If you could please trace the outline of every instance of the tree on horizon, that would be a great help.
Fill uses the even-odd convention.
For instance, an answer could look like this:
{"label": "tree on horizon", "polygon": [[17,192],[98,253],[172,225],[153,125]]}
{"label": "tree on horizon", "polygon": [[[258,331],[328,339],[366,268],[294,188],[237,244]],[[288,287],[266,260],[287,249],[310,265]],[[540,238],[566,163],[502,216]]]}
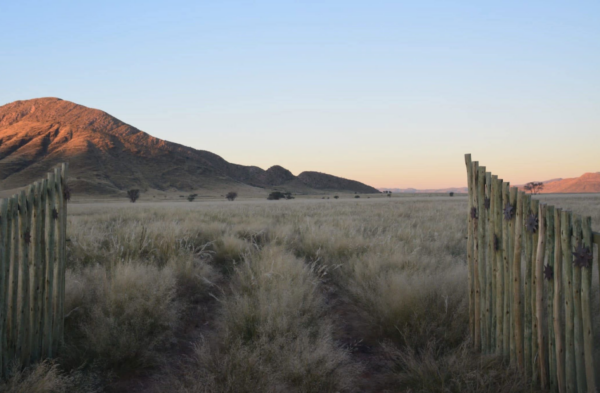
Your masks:
{"label": "tree on horizon", "polygon": [[528,182],[524,187],[524,189],[534,195],[540,193],[542,189],[543,191],[544,186],[544,182]]}

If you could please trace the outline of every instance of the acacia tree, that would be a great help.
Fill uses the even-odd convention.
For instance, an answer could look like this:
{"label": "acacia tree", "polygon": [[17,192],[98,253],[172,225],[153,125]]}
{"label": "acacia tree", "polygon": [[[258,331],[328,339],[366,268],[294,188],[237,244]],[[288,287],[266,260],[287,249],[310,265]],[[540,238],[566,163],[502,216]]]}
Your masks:
{"label": "acacia tree", "polygon": [[237,192],[235,192],[231,191],[226,194],[226,199],[228,199],[230,201],[234,201],[238,195]]}
{"label": "acacia tree", "polygon": [[135,203],[138,198],[139,200],[139,189],[132,189],[127,191],[127,195],[129,199],[132,203]]}
{"label": "acacia tree", "polygon": [[540,182],[528,182],[524,187],[525,190],[530,192],[532,194],[537,194],[542,191],[544,187],[544,183]]}

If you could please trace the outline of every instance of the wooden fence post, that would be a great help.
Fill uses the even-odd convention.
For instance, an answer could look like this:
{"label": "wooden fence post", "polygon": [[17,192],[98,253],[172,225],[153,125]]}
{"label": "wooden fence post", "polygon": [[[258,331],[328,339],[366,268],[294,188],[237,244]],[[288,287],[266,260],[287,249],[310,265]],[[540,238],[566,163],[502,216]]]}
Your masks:
{"label": "wooden fence post", "polygon": [[496,179],[496,185],[494,197],[495,203],[495,217],[494,240],[493,238],[496,272],[496,309],[495,313],[496,317],[496,354],[502,354],[504,345],[503,340],[504,312],[503,296],[504,284],[504,277],[502,235],[502,199],[503,179]]}
{"label": "wooden fence post", "polygon": [[510,273],[509,236],[509,221],[504,216],[504,210],[506,206],[510,204],[509,191],[510,182],[504,182],[502,185],[502,207],[503,211],[502,230],[502,244],[503,254],[502,259],[504,275],[503,308],[503,349],[502,353],[505,358],[510,359],[510,320],[511,316],[510,309],[510,289],[512,284],[510,281]]}
{"label": "wooden fence post", "polygon": [[474,192],[473,197],[474,197],[473,201],[475,209],[474,219],[473,217],[474,245],[473,249],[475,296],[474,310],[475,324],[474,346],[477,350],[481,350],[481,309],[480,305],[481,295],[481,287],[479,261],[479,218],[480,213],[478,200],[479,198],[478,192],[480,179],[479,178],[479,171],[478,162],[476,161],[472,163],[473,185]]}
{"label": "wooden fence post", "polygon": [[[578,264],[573,264],[573,297],[574,319],[574,349],[577,384],[577,392],[582,393],[586,391],[586,384],[584,358],[583,338],[582,319],[581,288],[581,268]],[[580,215],[576,214],[573,217],[573,238],[575,241],[573,245],[575,249],[582,245],[582,221]]]}
{"label": "wooden fence post", "polygon": [[60,168],[54,168],[56,194],[55,201],[55,218],[53,224],[55,227],[55,232],[56,240],[54,244],[55,250],[54,281],[55,288],[53,294],[53,327],[52,334],[53,350],[52,348],[53,357],[57,357],[61,341],[61,336],[63,320],[61,318],[62,300],[61,295],[63,291],[62,284],[62,270],[64,267],[64,259],[63,255],[64,249],[62,245],[64,241],[64,236],[62,228],[63,216],[63,199],[64,197],[62,189],[62,173]]}
{"label": "wooden fence post", "polygon": [[532,254],[529,260],[531,267],[529,271],[531,275],[530,280],[531,302],[531,306],[530,310],[531,314],[531,333],[531,357],[526,361],[531,363],[531,376],[534,383],[539,383],[539,369],[536,355],[538,354],[538,333],[537,318],[534,317],[537,315],[537,306],[535,289],[537,285],[537,281],[535,265],[536,263],[538,249],[537,248],[539,237],[539,229],[541,225],[539,223],[539,200],[535,199],[531,199],[531,214],[538,219],[538,229],[532,233],[532,246],[531,250]]}
{"label": "wooden fence post", "polygon": [[20,360],[20,364],[24,365],[24,358],[26,355],[26,338],[28,334],[27,330],[29,305],[29,244],[30,238],[28,213],[28,199],[25,191],[21,191],[19,202],[20,207],[19,216],[19,285],[17,298],[18,300],[18,322],[17,341],[15,357]]}
{"label": "wooden fence post", "polygon": [[[521,265],[522,243],[523,211],[523,199],[524,193],[518,190],[517,200],[515,239],[513,262],[513,300],[515,340],[515,352],[517,364],[522,371],[524,368],[523,339],[523,322],[521,292]],[[513,189],[517,190],[514,186]]]}
{"label": "wooden fence post", "polygon": [[491,234],[493,234],[492,216],[490,207],[491,207],[492,174],[486,171],[485,176],[486,181],[485,188],[484,208],[485,212],[485,248],[485,260],[486,290],[485,292],[486,296],[485,300],[487,340],[486,341],[486,353],[493,353],[493,323],[492,306],[494,297],[492,292],[493,286],[493,270],[492,272],[493,262],[491,248],[490,246]]}
{"label": "wooden fence post", "polygon": [[575,358],[574,351],[574,320],[573,297],[573,285],[572,281],[573,277],[572,260],[572,243],[571,239],[572,231],[572,214],[568,211],[562,211],[561,218],[561,232],[563,276],[564,283],[563,287],[565,308],[565,389],[567,393],[576,393],[576,387]]}
{"label": "wooden fence post", "polygon": [[523,215],[524,239],[525,259],[524,257],[525,273],[523,280],[524,300],[524,344],[525,374],[531,378],[532,374],[532,328],[533,324],[532,317],[532,282],[531,280],[533,276],[532,272],[533,240],[533,234],[526,224],[532,215],[531,196],[524,193],[523,200]]}
{"label": "wooden fence post", "polygon": [[[502,255],[504,274],[503,308],[504,312],[503,329],[503,350],[502,352],[504,357],[510,359],[511,353],[511,313],[510,290],[512,283],[510,280],[511,263],[510,252],[510,238],[509,221],[505,217],[502,222],[502,243],[503,255]],[[510,182],[504,182],[502,185],[502,207],[504,210],[506,206],[510,204],[509,190],[510,186]]]}
{"label": "wooden fence post", "polygon": [[[513,214],[513,216],[509,222],[509,242],[510,266],[510,288],[509,292],[511,309],[511,317],[510,330],[511,344],[510,348],[511,352],[511,364],[517,365],[518,363],[515,324],[515,317],[518,312],[520,315],[520,310],[515,307],[514,290],[515,270],[514,266],[516,242],[515,238],[517,218],[517,214]],[[518,187],[510,187],[510,204],[516,212],[519,210],[517,201]],[[519,249],[521,249],[521,236],[519,236]],[[519,266],[520,264],[520,258],[521,252],[519,252]],[[522,339],[521,341],[521,352],[522,350]],[[521,212],[522,210],[522,202],[521,204]],[[520,275],[520,269],[518,274]]]}
{"label": "wooden fence post", "polygon": [[538,216],[539,221],[538,239],[535,266],[535,285],[536,315],[535,315],[537,331],[537,353],[534,354],[534,358],[537,358],[537,362],[533,364],[538,368],[542,389],[546,389],[548,384],[547,371],[546,372],[547,363],[546,350],[544,342],[543,325],[543,272],[546,244],[546,205],[539,204]]}
{"label": "wooden fence post", "polygon": [[7,317],[10,319],[7,324],[8,332],[8,338],[6,354],[6,360],[5,364],[8,369],[12,368],[15,355],[17,339],[18,319],[18,312],[17,305],[19,270],[18,260],[19,252],[19,217],[19,197],[16,193],[11,199],[12,216],[11,225],[10,252],[9,294],[8,311]]}
{"label": "wooden fence post", "polygon": [[65,316],[64,308],[65,290],[66,268],[66,246],[67,224],[67,201],[66,193],[68,192],[67,183],[67,177],[68,163],[63,163],[60,168],[61,172],[61,201],[62,205],[60,246],[61,250],[60,275],[61,287],[59,307],[59,350],[64,342],[64,314]]}
{"label": "wooden fence post", "polygon": [[[589,266],[582,267],[582,288],[581,295],[582,313],[585,367],[588,392],[596,392],[596,381],[593,351],[594,347],[593,336],[593,330],[591,304],[590,296],[591,292],[593,265],[593,260],[590,260]],[[583,218],[583,245],[587,250],[593,259],[594,246],[592,236],[591,216]],[[598,252],[600,255],[600,246]]]}
{"label": "wooden fence post", "polygon": [[56,236],[54,223],[56,214],[55,213],[56,185],[55,184],[56,181],[54,173],[49,173],[47,178],[46,217],[46,251],[45,287],[44,302],[45,300],[44,313],[43,346],[43,356],[50,359],[53,355],[53,336],[52,332],[53,328],[53,304],[54,282],[55,248],[55,240]]}
{"label": "wooden fence post", "polygon": [[465,154],[465,163],[467,168],[468,186],[468,205],[467,218],[468,222],[467,253],[468,277],[469,308],[469,323],[470,337],[474,338],[474,285],[473,262],[473,219],[471,216],[472,208],[474,207],[473,202],[473,180],[471,154]]}
{"label": "wooden fence post", "polygon": [[555,221],[554,223],[555,210],[554,206],[548,206],[546,213],[546,248],[547,264],[544,268],[546,271],[545,276],[547,285],[546,298],[547,342],[549,386],[550,391],[555,392],[557,388],[556,350],[556,344],[553,319],[554,315],[554,307],[553,303],[554,295],[554,282],[555,236]]}
{"label": "wooden fence post", "polygon": [[565,377],[564,344],[562,322],[561,318],[563,306],[562,296],[563,292],[562,286],[563,278],[563,264],[561,236],[561,223],[562,209],[556,208],[554,214],[555,249],[554,256],[554,281],[553,316],[555,343],[557,384],[559,393],[564,393],[566,389],[565,384]]}
{"label": "wooden fence post", "polygon": [[478,171],[478,187],[477,191],[478,213],[478,229],[477,233],[478,239],[478,267],[480,294],[480,306],[481,350],[485,353],[487,350],[487,341],[488,337],[487,332],[487,322],[486,309],[487,303],[486,285],[485,246],[485,236],[486,212],[484,207],[485,191],[485,174],[486,168],[483,166],[479,166]]}
{"label": "wooden fence post", "polygon": [[7,314],[8,290],[9,264],[9,258],[10,254],[9,247],[10,230],[9,203],[9,199],[2,199],[0,202],[0,348],[2,348],[2,353],[0,353],[0,378],[6,376],[6,371],[4,355],[6,351],[6,330],[5,326],[7,321],[6,312]]}
{"label": "wooden fence post", "polygon": [[41,199],[42,192],[41,187],[41,182],[35,182],[34,199],[32,207],[32,230],[31,249],[30,254],[32,258],[30,262],[30,322],[31,362],[37,362],[40,358],[40,348],[39,344],[40,330],[40,324],[41,296],[40,292],[41,286],[41,237],[42,233],[41,226],[41,216],[42,212]]}

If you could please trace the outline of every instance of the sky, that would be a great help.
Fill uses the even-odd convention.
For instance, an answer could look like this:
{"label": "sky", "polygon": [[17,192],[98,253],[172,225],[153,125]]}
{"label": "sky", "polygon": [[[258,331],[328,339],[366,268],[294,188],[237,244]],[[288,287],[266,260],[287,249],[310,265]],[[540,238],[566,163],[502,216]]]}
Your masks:
{"label": "sky", "polygon": [[600,172],[600,2],[594,1],[396,1],[369,0],[235,1],[224,0],[198,1],[18,1],[0,0],[0,104],[40,97],[57,97],[104,111],[156,137],[216,153],[231,162],[262,167],[281,165],[297,175],[304,170],[315,170],[364,182],[375,187],[441,188],[466,185],[464,154],[469,153],[489,170],[513,184]]}

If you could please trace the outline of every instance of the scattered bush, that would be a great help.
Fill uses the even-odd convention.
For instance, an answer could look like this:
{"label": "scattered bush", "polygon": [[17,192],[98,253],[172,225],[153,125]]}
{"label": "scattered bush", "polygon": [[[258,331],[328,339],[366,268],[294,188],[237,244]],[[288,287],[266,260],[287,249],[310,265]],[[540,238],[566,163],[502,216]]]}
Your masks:
{"label": "scattered bush", "polygon": [[198,194],[189,194],[187,198],[189,202],[190,202],[194,201]]}
{"label": "scattered bush", "polygon": [[355,195],[354,198],[360,198],[360,195]]}
{"label": "scattered bush", "polygon": [[267,199],[270,200],[289,199],[287,200],[294,199],[294,198],[291,193],[292,192],[285,192],[275,191],[270,193]]}
{"label": "scattered bush", "polygon": [[454,196],[454,192],[449,192],[449,196],[452,197]]}
{"label": "scattered bush", "polygon": [[335,194],[334,199],[338,199],[339,197],[340,196],[336,195]]}
{"label": "scattered bush", "polygon": [[135,203],[139,198],[140,194],[140,190],[138,189],[132,189],[127,191],[127,195],[129,199],[132,203]]}
{"label": "scattered bush", "polygon": [[226,199],[230,201],[234,201],[237,197],[238,196],[237,192],[235,192],[231,191],[226,194]]}
{"label": "scattered bush", "polygon": [[391,197],[391,192],[387,192],[386,195],[387,193],[387,197]]}

